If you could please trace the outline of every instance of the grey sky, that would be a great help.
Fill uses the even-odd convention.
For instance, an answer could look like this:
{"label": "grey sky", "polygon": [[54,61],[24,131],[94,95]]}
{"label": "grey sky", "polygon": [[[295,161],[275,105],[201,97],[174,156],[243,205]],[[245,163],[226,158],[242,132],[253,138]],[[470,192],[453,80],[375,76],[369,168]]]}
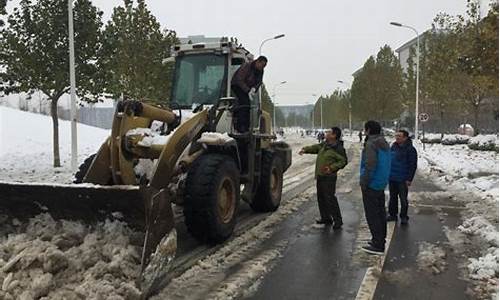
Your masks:
{"label": "grey sky", "polygon": [[[433,19],[438,12],[446,12],[453,15],[465,13],[466,0],[422,0],[418,1],[386,0],[370,1],[348,0],[312,0],[308,1],[264,0],[247,1],[197,0],[168,1],[156,0],[146,0],[150,9],[164,27],[174,30],[181,36],[202,34],[206,36],[236,36],[245,47],[257,55],[261,41],[277,34],[284,33],[287,37],[266,43],[262,52],[270,59],[265,74],[264,80],[270,91],[276,83],[286,80],[288,84],[278,87],[276,100],[278,104],[303,104],[314,100],[313,94],[330,94],[336,87],[344,87],[336,80],[352,81],[351,74],[363,65],[368,56],[376,54],[381,45],[388,44],[394,49],[415,36],[409,29],[398,28],[389,25],[389,21],[398,21],[415,27],[421,32],[429,28]],[[105,20],[109,19],[113,7],[121,4],[122,0],[94,0],[95,5],[104,11]]]}

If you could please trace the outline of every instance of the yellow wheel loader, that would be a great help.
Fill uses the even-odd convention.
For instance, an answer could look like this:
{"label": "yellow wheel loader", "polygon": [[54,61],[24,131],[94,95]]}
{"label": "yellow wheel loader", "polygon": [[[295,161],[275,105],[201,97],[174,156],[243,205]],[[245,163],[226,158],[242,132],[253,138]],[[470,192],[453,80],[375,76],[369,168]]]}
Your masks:
{"label": "yellow wheel loader", "polygon": [[145,231],[140,288],[147,297],[165,277],[174,257],[177,246],[173,204],[182,206],[186,228],[198,240],[209,243],[219,243],[230,237],[234,229],[240,197],[256,211],[269,212],[276,210],[280,204],[283,182],[283,174],[291,164],[291,149],[285,142],[277,142],[271,131],[271,115],[261,110],[258,95],[250,100],[250,131],[246,133],[235,132],[233,114],[239,108],[230,90],[231,77],[240,65],[254,58],[246,49],[224,41],[213,44],[191,44],[174,46],[172,57],[166,63],[175,63],[171,100],[164,107],[131,100],[119,102],[116,109],[110,137],[105,141],[97,153],[86,159],[75,176],[75,184],[65,185],[0,183],[0,209],[17,216],[26,217],[46,210],[55,218],[77,218],[91,221],[105,218],[108,213],[121,212],[129,225]]}

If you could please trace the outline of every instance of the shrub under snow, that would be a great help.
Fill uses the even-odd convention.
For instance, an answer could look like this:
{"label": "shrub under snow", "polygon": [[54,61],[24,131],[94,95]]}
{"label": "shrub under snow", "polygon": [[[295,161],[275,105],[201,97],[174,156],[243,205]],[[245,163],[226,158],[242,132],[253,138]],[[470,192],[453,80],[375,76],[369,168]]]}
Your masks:
{"label": "shrub under snow", "polygon": [[470,137],[466,135],[454,134],[447,134],[446,136],[445,134],[441,142],[444,145],[449,145],[466,144],[469,142],[470,138]]}
{"label": "shrub under snow", "polygon": [[498,144],[498,136],[496,135],[479,135],[475,137],[474,137],[469,140],[468,147],[473,150],[490,151],[494,151],[498,152],[499,149]]}
{"label": "shrub under snow", "polygon": [[425,134],[425,137],[421,137],[423,138],[421,139],[423,143],[433,144],[437,144],[441,143],[441,134],[437,134],[429,133],[430,134]]}

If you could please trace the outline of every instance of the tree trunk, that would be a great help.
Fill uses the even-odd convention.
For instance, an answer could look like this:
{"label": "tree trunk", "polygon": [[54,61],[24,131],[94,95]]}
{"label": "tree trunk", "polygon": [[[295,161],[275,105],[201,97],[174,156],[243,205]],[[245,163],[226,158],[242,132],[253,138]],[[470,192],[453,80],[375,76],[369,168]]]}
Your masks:
{"label": "tree trunk", "polygon": [[440,109],[440,123],[441,139],[445,138],[444,137],[444,113],[443,109]]}
{"label": "tree trunk", "polygon": [[56,167],[61,167],[59,149],[59,143],[58,124],[57,99],[52,98],[51,101],[51,115],[53,123],[53,166]]}
{"label": "tree trunk", "polygon": [[479,125],[478,127],[479,111],[479,105],[475,105],[473,106],[474,120],[474,136],[478,135],[480,132]]}

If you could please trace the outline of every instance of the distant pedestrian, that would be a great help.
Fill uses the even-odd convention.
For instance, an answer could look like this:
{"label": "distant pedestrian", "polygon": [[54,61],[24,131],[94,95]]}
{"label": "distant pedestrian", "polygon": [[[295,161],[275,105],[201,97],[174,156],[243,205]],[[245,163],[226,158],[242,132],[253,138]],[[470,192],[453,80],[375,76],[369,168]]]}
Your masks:
{"label": "distant pedestrian", "polygon": [[318,143],[322,143],[325,138],[325,133],[323,131],[319,131],[317,135],[317,137]]}
{"label": "distant pedestrian", "polygon": [[400,220],[403,225],[407,224],[409,219],[408,214],[408,189],[412,182],[417,168],[417,151],[413,146],[407,130],[398,130],[395,135],[395,141],[391,147],[391,169],[389,181],[390,198],[389,201],[389,214],[386,221],[397,221],[398,207],[398,196],[401,203]]}
{"label": "distant pedestrian", "polygon": [[360,130],[358,135],[359,137],[359,142],[361,143],[363,139],[363,135],[361,130]]}
{"label": "distant pedestrian", "polygon": [[391,161],[390,148],[384,137],[381,133],[381,127],[379,123],[375,121],[369,121],[364,124],[366,138],[362,154],[360,169],[360,183],[362,194],[365,215],[372,237],[371,241],[367,245],[362,247],[362,250],[371,254],[376,254],[380,255],[384,254],[385,248],[385,242],[387,231],[387,225],[385,205],[385,197],[384,190],[388,182],[391,168],[390,165]]}
{"label": "distant pedestrian", "polygon": [[341,138],[342,134],[341,129],[337,127],[333,127],[325,132],[325,141],[319,144],[305,147],[300,150],[299,154],[317,154],[315,175],[317,183],[317,197],[320,215],[320,219],[316,220],[316,224],[322,224],[329,225],[334,224],[333,229],[340,229],[343,224],[341,213],[337,197],[335,196],[336,190],[337,172],[346,166],[347,162],[347,156]]}

